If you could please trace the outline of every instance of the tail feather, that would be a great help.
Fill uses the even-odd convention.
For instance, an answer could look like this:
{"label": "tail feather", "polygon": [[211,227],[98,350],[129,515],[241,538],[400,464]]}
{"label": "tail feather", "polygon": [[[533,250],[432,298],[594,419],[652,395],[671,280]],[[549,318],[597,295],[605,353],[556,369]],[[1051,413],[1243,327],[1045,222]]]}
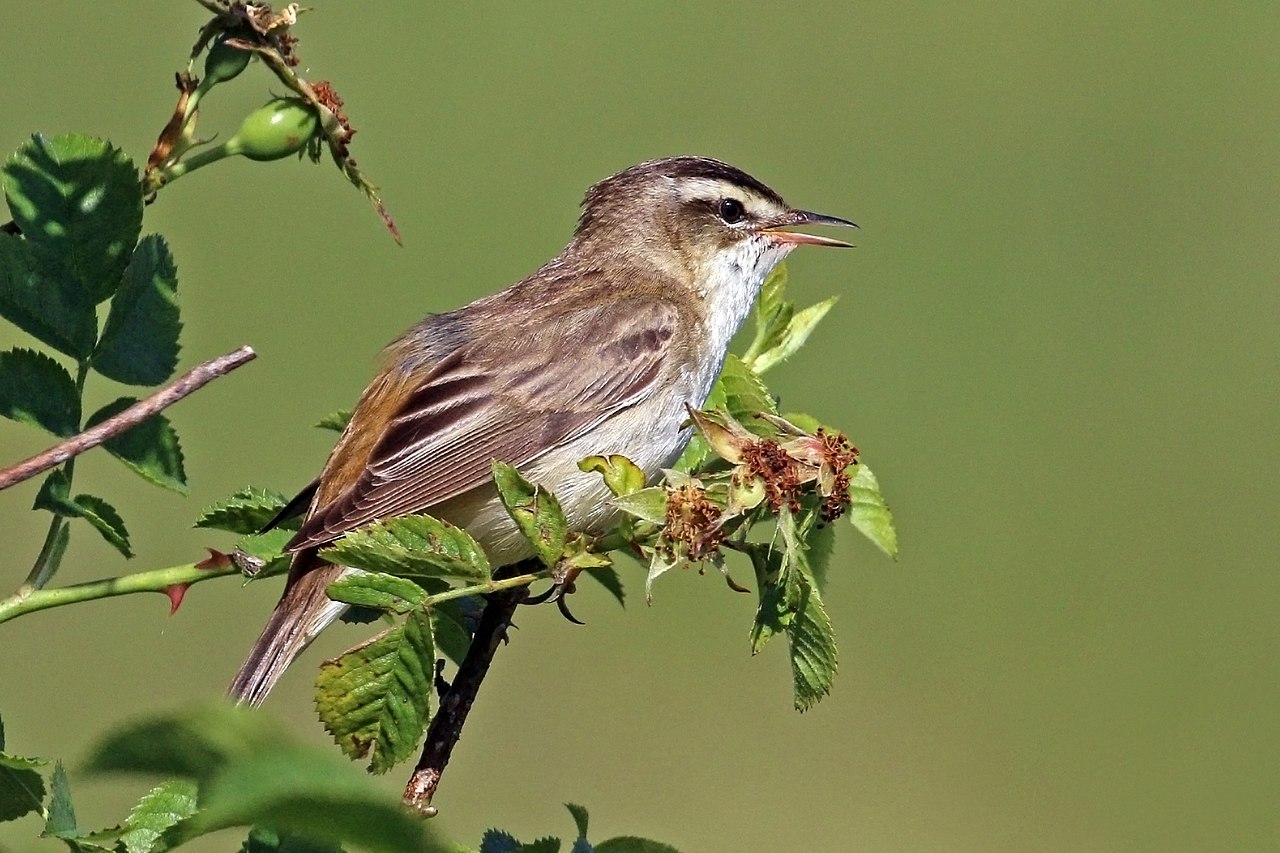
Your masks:
{"label": "tail feather", "polygon": [[267,623],[228,689],[228,695],[238,704],[259,706],[288,666],[324,628],[337,618],[347,609],[347,605],[328,599],[325,588],[344,573],[343,567],[324,564],[312,568],[291,580]]}

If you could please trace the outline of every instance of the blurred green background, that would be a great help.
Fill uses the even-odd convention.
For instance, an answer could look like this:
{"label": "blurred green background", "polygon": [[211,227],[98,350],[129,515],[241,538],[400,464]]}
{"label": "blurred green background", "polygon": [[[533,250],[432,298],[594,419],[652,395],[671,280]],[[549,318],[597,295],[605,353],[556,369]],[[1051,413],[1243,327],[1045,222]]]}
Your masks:
{"label": "blurred green background", "polygon": [[[139,556],[128,565],[85,528],[76,530],[60,584],[189,561],[227,540],[189,528],[199,508],[249,482],[292,491],[319,470],[332,437],[309,424],[359,394],[380,347],[425,312],[445,310],[505,286],[557,252],[570,235],[583,189],[629,163],[679,152],[712,155],[742,166],[799,205],[859,221],[858,250],[793,255],[792,288],[800,301],[844,297],[806,350],[772,378],[787,405],[846,427],[881,480],[897,516],[903,557],[894,565],[848,529],[838,545],[828,602],[841,645],[841,671],[833,696],[803,717],[792,711],[783,645],[749,659],[746,639],[754,598],[730,593],[716,576],[667,575],[645,608],[639,569],[627,566],[633,603],[623,612],[592,584],[573,603],[585,629],[546,609],[526,612],[485,687],[438,797],[444,829],[471,844],[494,823],[525,837],[570,831],[565,799],[589,806],[596,837],[643,833],[689,850],[1275,850],[1280,779],[1276,448],[1280,243],[1280,18],[1273,3],[660,3],[436,4],[314,1],[298,30],[307,77],[334,80],[359,131],[353,153],[382,188],[406,240],[398,250],[361,199],[329,165],[222,163],[165,189],[143,228],[168,235],[180,268],[185,367],[248,342],[262,357],[173,409],[194,489],[187,500],[146,486],[100,452],[80,463],[76,486],[108,495],[124,512]],[[0,702],[11,750],[79,760],[110,724],[220,694],[278,594],[278,584],[198,586],[172,619],[162,597],[117,599],[29,616],[0,627]],[[111,138],[141,162],[173,105],[172,80],[203,17],[195,2],[41,3],[37,12],[8,0],[0,61],[0,149],[13,150],[32,132],[84,131]],[[308,741],[326,742],[309,702],[310,670],[367,631],[348,627],[323,638],[267,703]],[[37,552],[47,518],[30,512],[36,482],[0,494],[8,587],[17,586]],[[258,69],[207,100],[203,129],[226,133],[277,84]],[[114,824],[143,785],[74,776],[82,825]],[[48,444],[34,429],[0,422],[0,460],[16,460]],[[0,848],[54,850],[30,819],[0,827]],[[91,392],[100,403],[126,392],[100,379]],[[225,835],[194,850],[235,850],[239,835]],[[0,346],[27,342],[5,327]]]}

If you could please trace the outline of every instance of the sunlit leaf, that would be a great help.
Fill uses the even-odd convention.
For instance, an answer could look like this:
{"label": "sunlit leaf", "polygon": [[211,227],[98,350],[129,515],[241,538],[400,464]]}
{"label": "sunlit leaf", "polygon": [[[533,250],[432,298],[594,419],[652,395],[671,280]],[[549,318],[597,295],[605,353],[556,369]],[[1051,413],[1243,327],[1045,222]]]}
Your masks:
{"label": "sunlit leaf", "polygon": [[816,326],[836,303],[838,297],[832,297],[794,314],[782,329],[773,345],[761,352],[750,364],[751,369],[760,375],[788,358],[802,347]]}
{"label": "sunlit leaf", "polygon": [[13,218],[34,250],[43,276],[64,275],[95,304],[109,297],[117,286],[141,231],[143,199],[136,168],[126,154],[104,141],[75,133],[50,138],[37,134],[8,160],[4,167],[4,191]]}
{"label": "sunlit leaf", "polygon": [[578,468],[584,472],[597,472],[601,474],[607,487],[616,496],[631,494],[643,488],[646,481],[645,473],[627,457],[619,454],[607,456],[591,456],[579,462]]}
{"label": "sunlit leaf", "polygon": [[804,582],[801,586],[799,606],[787,630],[793,679],[795,708],[804,712],[830,692],[837,667],[837,652],[833,629],[816,587]]}
{"label": "sunlit leaf", "polygon": [[403,624],[389,629],[338,657],[324,663],[317,678],[316,705],[321,721],[344,753],[354,759],[367,761],[371,772],[381,773],[413,754],[428,722],[428,700],[433,686],[435,652],[429,615],[423,610],[410,613]]}
{"label": "sunlit leaf", "polygon": [[558,501],[552,493],[526,480],[514,467],[496,460],[493,464],[493,478],[503,505],[533,548],[536,556],[548,567],[556,565],[563,552],[568,533],[567,521]]}
{"label": "sunlit leaf", "polygon": [[896,559],[898,551],[896,532],[891,514],[881,494],[877,479],[865,464],[860,464],[851,480],[849,492],[852,500],[847,512],[852,524],[886,554]]}
{"label": "sunlit leaf", "polygon": [[454,577],[472,580],[488,580],[491,570],[488,560],[482,548],[471,536],[461,529],[426,515],[415,515],[390,519],[385,522],[369,525],[347,534],[321,551],[321,557],[334,563],[375,572],[407,576]]}
{"label": "sunlit leaf", "polygon": [[150,853],[155,850],[167,849],[167,845],[157,844],[166,831],[197,811],[197,787],[190,779],[172,779],[164,782],[144,794],[131,811],[122,828],[119,838],[127,853]]}
{"label": "sunlit leaf", "polygon": [[343,409],[326,415],[313,425],[318,428],[340,432],[344,430],[349,422],[353,411],[349,409]]}
{"label": "sunlit leaf", "polygon": [[250,534],[259,531],[283,509],[286,503],[284,496],[272,490],[247,486],[226,499],[215,503],[204,509],[195,522],[194,527],[217,529],[243,534]]}
{"label": "sunlit leaf", "polygon": [[661,524],[665,522],[666,512],[667,490],[661,487],[650,487],[631,493],[617,496],[611,499],[610,503],[630,515],[655,524]]}
{"label": "sunlit leaf", "polygon": [[358,606],[374,608],[399,614],[405,614],[423,607],[429,593],[413,580],[381,573],[349,572],[326,588],[327,596],[336,601]]}

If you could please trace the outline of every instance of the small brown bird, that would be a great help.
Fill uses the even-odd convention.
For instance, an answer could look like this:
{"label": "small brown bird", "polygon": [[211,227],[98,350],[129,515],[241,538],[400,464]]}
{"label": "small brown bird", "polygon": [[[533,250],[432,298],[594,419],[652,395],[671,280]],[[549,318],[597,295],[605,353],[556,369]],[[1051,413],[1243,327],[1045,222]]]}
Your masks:
{"label": "small brown bird", "polygon": [[345,569],[318,559],[318,548],[369,522],[424,511],[466,529],[484,548],[494,566],[507,565],[532,554],[498,499],[490,475],[492,460],[503,460],[557,495],[573,529],[592,533],[607,528],[613,514],[600,476],[579,471],[577,462],[593,454],[624,454],[652,478],[677,458],[690,437],[685,405],[702,406],[721,369],[731,339],[741,326],[770,270],[798,245],[849,246],[845,242],[784,229],[807,224],[853,226],[845,220],[793,208],[765,184],[723,162],[696,156],[645,161],[589,188],[574,237],[560,254],[527,278],[461,309],[425,318],[385,350],[382,368],[363,394],[319,477],[297,500],[311,500],[301,527],[287,547],[294,555],[284,593],[228,691],[235,700],[255,705],[261,702],[292,659],[346,607],[327,598],[325,590]]}

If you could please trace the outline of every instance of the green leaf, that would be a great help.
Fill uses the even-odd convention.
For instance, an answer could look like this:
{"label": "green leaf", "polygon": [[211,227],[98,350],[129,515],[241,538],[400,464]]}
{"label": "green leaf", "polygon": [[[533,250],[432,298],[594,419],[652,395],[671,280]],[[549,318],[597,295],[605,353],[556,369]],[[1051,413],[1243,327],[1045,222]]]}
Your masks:
{"label": "green leaf", "polygon": [[79,360],[91,355],[97,336],[97,321],[93,303],[82,291],[60,276],[48,277],[41,274],[30,247],[23,238],[0,232],[0,315],[44,343]]}
{"label": "green leaf", "polygon": [[593,569],[583,572],[584,576],[589,577],[601,584],[618,602],[625,609],[625,591],[618,572],[611,566]]}
{"label": "green leaf", "polygon": [[665,523],[667,495],[666,489],[662,487],[650,487],[627,494],[619,495],[611,499],[610,503],[628,514],[649,522],[660,525]]}
{"label": "green leaf", "polygon": [[774,269],[763,284],[755,305],[755,333],[752,341],[743,357],[744,363],[753,367],[756,360],[761,353],[776,345],[782,331],[790,321],[794,311],[794,305],[785,298],[788,275],[785,263],[780,263]]}
{"label": "green leaf", "polygon": [[48,764],[47,759],[19,757],[0,751],[0,822],[13,820],[29,813],[41,811],[46,791],[43,778],[35,769]]}
{"label": "green leaf", "polygon": [[357,606],[375,608],[403,615],[423,607],[428,596],[428,592],[412,580],[381,573],[352,572],[327,586],[327,596],[333,600]]}
{"label": "green leaf", "polygon": [[56,761],[51,778],[51,795],[43,835],[55,837],[74,837],[79,834],[75,813],[71,798],[70,786],[65,768],[61,761]]}
{"label": "green leaf", "polygon": [[266,751],[288,741],[287,733],[261,714],[222,701],[179,713],[157,716],[121,725],[100,740],[94,748],[88,762],[89,772],[130,772],[185,777],[201,782],[211,779],[229,765]]}
{"label": "green leaf", "polygon": [[4,190],[12,216],[31,245],[45,273],[67,276],[95,305],[113,294],[140,234],[143,200],[136,167],[124,153],[102,140],[74,133],[51,138],[36,135],[10,158],[4,168]]}
{"label": "green leaf", "polygon": [[561,845],[560,839],[553,837],[545,837],[529,843],[522,844],[518,849],[518,853],[559,853]]}
{"label": "green leaf", "polygon": [[860,464],[851,480],[849,489],[851,504],[847,511],[853,526],[889,556],[896,559],[898,552],[896,532],[891,514],[881,494],[877,479],[866,465]]}
{"label": "green leaf", "polygon": [[62,516],[84,519],[100,533],[106,541],[122,553],[126,558],[132,557],[126,528],[122,519],[113,507],[104,500],[93,495],[83,494],[71,498],[69,494],[70,484],[64,472],[59,469],[53,471],[45,481],[37,495],[33,508],[39,510],[47,510]]}
{"label": "green leaf", "polygon": [[755,571],[759,601],[750,636],[752,655],[758,654],[772,637],[785,630],[793,616],[787,605],[788,596],[785,587],[788,582],[794,583],[794,573],[788,573],[784,575],[782,553],[770,545],[759,543],[750,543],[748,553]]}
{"label": "green leaf", "polygon": [[[185,495],[188,491],[182,451],[177,435],[168,419],[162,414],[157,413],[123,433],[115,436],[103,443],[104,448],[145,480],[159,486]],[[123,397],[105,406],[90,416],[86,423],[87,429],[123,411],[139,401],[135,398]]]}
{"label": "green leaf", "polygon": [[518,527],[533,547],[535,554],[543,564],[549,567],[555,566],[563,554],[568,532],[567,522],[559,502],[551,492],[529,482],[514,467],[495,459],[492,466],[493,477],[502,503]]}
{"label": "green leaf", "polygon": [[346,842],[373,853],[403,853],[407,851],[442,851],[447,849],[428,834],[421,821],[404,809],[397,799],[380,790],[373,781],[342,760],[326,752],[289,745],[277,745],[232,762],[201,788],[200,810],[181,826],[186,838],[234,826],[270,825],[282,834]]}
{"label": "green leaf", "polygon": [[206,507],[194,523],[194,527],[217,529],[246,535],[255,533],[264,527],[287,505],[284,495],[272,490],[246,486],[228,498]]}
{"label": "green leaf", "polygon": [[583,806],[571,803],[564,803],[573,818],[578,833],[578,837],[583,838],[587,837],[589,816],[587,809]]}
{"label": "green leaf", "polygon": [[491,569],[482,547],[468,534],[459,528],[426,515],[410,515],[368,525],[347,534],[319,552],[322,558],[336,564],[403,576],[454,577],[480,581],[489,580]]}
{"label": "green leaf", "polygon": [[578,468],[584,472],[599,472],[603,477],[605,484],[615,496],[626,495],[636,492],[645,486],[646,478],[643,471],[626,456],[618,454],[607,456],[590,456],[578,463]]}
{"label": "green leaf", "polygon": [[788,358],[802,347],[816,326],[836,303],[838,297],[832,297],[796,313],[782,328],[773,344],[758,355],[750,364],[750,368],[757,374],[761,374]]}
{"label": "green leaf", "polygon": [[158,385],[170,377],[176,368],[179,348],[178,340],[181,328],[176,294],[177,271],[167,245],[160,235],[149,235],[137,245],[118,291],[114,296],[104,330],[92,357],[92,367],[103,375],[125,384],[147,386]]}
{"label": "green leaf", "polygon": [[766,435],[770,432],[768,424],[758,423],[754,415],[760,413],[777,414],[776,402],[757,374],[735,355],[729,353],[717,382],[723,395],[723,408],[730,416],[739,421],[751,431]]}
{"label": "green leaf", "polygon": [[484,600],[478,596],[467,596],[446,601],[431,607],[430,612],[436,649],[438,653],[442,653],[456,664],[460,664],[468,652],[474,631],[483,610]]}
{"label": "green leaf", "polygon": [[797,710],[805,711],[830,692],[837,666],[837,652],[832,625],[823,605],[816,587],[806,582],[801,584],[800,597],[794,618],[787,627],[794,692],[794,703]]}
{"label": "green leaf", "polygon": [[159,842],[164,834],[181,821],[193,815],[197,810],[197,786],[189,779],[172,779],[164,782],[144,794],[129,814],[118,836],[127,853],[147,853],[168,849],[168,845]]}
{"label": "green leaf", "polygon": [[80,401],[75,382],[67,371],[51,357],[33,350],[15,349],[0,354],[0,414],[13,420],[30,424],[62,437],[68,437],[79,432]]}
{"label": "green leaf", "polygon": [[286,832],[283,833],[271,827],[258,826],[253,828],[241,848],[239,853],[344,853],[343,849],[338,841],[331,839],[321,840]]}
{"label": "green leaf", "polygon": [[681,853],[677,848],[663,843],[643,838],[631,836],[620,836],[606,840],[595,846],[595,853]]}
{"label": "green leaf", "polygon": [[293,533],[289,530],[276,528],[262,533],[255,533],[244,536],[237,541],[233,550],[244,556],[236,560],[254,578],[271,576],[287,568],[291,558],[284,550]]}
{"label": "green leaf", "polygon": [[342,409],[327,415],[314,424],[314,427],[324,429],[340,432],[344,431],[352,415],[352,409]]}
{"label": "green leaf", "polygon": [[428,699],[433,688],[435,655],[430,618],[424,610],[418,610],[410,614],[402,625],[390,629],[336,658],[323,663],[316,684],[316,705],[321,721],[343,751],[354,760],[368,759],[370,772],[381,773],[413,754],[428,722]]}

